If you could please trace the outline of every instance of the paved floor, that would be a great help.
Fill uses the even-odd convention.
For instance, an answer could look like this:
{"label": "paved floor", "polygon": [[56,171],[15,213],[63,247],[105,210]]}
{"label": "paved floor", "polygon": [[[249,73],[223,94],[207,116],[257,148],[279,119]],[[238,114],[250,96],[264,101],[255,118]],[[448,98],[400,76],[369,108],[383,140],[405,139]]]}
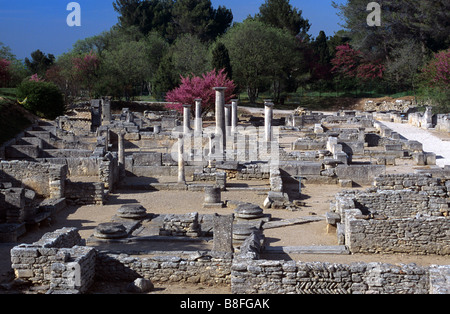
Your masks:
{"label": "paved floor", "polygon": [[415,140],[421,142],[423,145],[423,150],[426,152],[432,152],[436,153],[437,157],[437,165],[441,167],[445,165],[450,165],[450,142],[441,140],[441,139],[434,135],[429,131],[412,126],[408,124],[404,124],[388,122],[382,122],[382,123],[393,130],[401,135],[405,138],[409,140]]}

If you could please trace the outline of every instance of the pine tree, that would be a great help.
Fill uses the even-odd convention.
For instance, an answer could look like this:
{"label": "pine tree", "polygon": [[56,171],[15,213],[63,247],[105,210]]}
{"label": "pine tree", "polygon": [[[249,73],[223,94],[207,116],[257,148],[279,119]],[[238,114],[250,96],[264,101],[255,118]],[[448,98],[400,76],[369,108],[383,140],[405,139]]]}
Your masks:
{"label": "pine tree", "polygon": [[292,7],[289,0],[266,0],[266,2],[260,6],[260,13],[255,17],[264,23],[278,28],[285,29],[291,32],[291,34],[295,36],[300,35],[305,38],[311,26],[308,21],[302,17],[302,11]]}

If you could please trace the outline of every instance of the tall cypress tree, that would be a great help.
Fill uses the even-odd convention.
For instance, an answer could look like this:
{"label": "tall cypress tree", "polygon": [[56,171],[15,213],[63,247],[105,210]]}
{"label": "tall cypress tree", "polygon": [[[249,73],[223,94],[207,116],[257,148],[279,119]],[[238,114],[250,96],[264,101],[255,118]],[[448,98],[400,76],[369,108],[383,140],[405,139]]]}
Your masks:
{"label": "tall cypress tree", "polygon": [[233,74],[228,50],[224,44],[222,43],[218,43],[214,48],[212,51],[212,59],[211,64],[212,68],[217,70],[218,71],[222,69],[225,69],[225,74],[226,72],[228,78],[231,79]]}

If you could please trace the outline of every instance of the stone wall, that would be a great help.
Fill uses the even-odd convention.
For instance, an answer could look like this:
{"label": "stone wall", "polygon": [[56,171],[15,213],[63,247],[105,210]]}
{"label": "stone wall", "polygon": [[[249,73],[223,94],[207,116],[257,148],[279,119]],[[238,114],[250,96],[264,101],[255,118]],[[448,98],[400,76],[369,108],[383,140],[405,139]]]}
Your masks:
{"label": "stone wall", "polygon": [[107,281],[125,280],[130,281],[140,277],[148,278],[155,283],[185,283],[209,285],[221,285],[226,286],[231,284],[231,269],[232,259],[231,254],[227,254],[210,252],[178,252],[178,254],[147,257],[112,254],[99,253],[97,257],[97,265],[96,270],[97,278]]}
{"label": "stone wall", "polygon": [[362,191],[345,191],[336,195],[336,203],[332,205],[332,211],[338,214],[340,221],[337,225],[338,237],[341,244],[346,244],[352,253],[394,253],[450,255],[450,228],[448,192],[444,182],[429,175],[402,175],[386,175],[376,178],[375,187]]}
{"label": "stone wall", "polygon": [[199,217],[198,213],[192,213],[190,214],[181,214],[179,215],[171,214],[164,216],[162,226],[159,233],[160,235],[165,236],[198,237],[200,232]]}
{"label": "stone wall", "polygon": [[103,182],[71,182],[69,179],[66,183],[66,190],[65,194],[66,200],[70,203],[78,205],[89,205],[93,204],[98,205],[103,205],[105,201],[105,187]]}
{"label": "stone wall", "polygon": [[37,242],[30,245],[24,244],[14,247],[11,251],[11,260],[16,278],[30,281],[33,285],[48,286],[48,293],[87,293],[95,280],[110,281],[132,281],[138,278],[146,278],[155,283],[182,283],[199,284],[205,286],[230,286],[233,294],[283,294],[287,293],[310,294],[369,294],[373,293],[394,294],[408,294],[449,293],[450,265],[423,267],[414,264],[406,265],[393,265],[378,263],[355,263],[348,265],[317,262],[303,262],[259,259],[263,240],[260,234],[254,232],[246,239],[237,254],[208,251],[146,252],[145,257],[141,255],[116,254],[104,251],[100,252],[93,248],[83,246],[84,242],[75,228],[64,228],[45,235]]}
{"label": "stone wall", "polygon": [[82,246],[84,242],[75,228],[63,228],[51,233],[47,233],[38,241],[32,244],[22,244],[11,249],[11,261],[15,274],[16,278],[27,280],[36,285],[50,285],[50,287],[57,290],[62,289],[77,289],[81,292],[86,291],[93,282],[95,271],[95,249]]}
{"label": "stone wall", "polygon": [[390,174],[386,175],[382,175],[375,177],[374,184],[378,190],[395,190],[410,189],[415,191],[419,191],[426,190],[430,187],[442,186],[441,179],[434,178],[430,175],[426,174]]}
{"label": "stone wall", "polygon": [[430,290],[430,277],[428,268],[415,265],[394,265],[375,263],[336,264],[317,262],[303,263],[305,262],[269,260],[234,260],[232,267],[232,293],[237,294],[285,294],[289,293],[302,294],[427,294]]}
{"label": "stone wall", "polygon": [[404,253],[408,254],[412,253],[422,255],[433,254],[446,256],[450,254],[450,220],[444,217],[422,217],[412,218],[376,219],[359,218],[360,210],[353,210],[351,214],[347,213],[345,221],[345,243],[349,249],[353,254],[360,253]]}
{"label": "stone wall", "polygon": [[14,187],[26,187],[33,190],[38,194],[46,198],[62,198],[65,194],[65,182],[67,174],[67,166],[63,165],[55,165],[47,163],[39,163],[24,161],[0,161],[0,182],[11,182]]}

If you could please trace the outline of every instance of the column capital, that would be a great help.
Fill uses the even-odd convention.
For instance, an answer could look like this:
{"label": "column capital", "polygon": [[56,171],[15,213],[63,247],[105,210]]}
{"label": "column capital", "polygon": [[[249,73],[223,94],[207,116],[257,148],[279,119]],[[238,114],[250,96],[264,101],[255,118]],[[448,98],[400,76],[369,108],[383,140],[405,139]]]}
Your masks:
{"label": "column capital", "polygon": [[213,89],[217,91],[224,91],[228,88],[226,87],[214,87]]}

